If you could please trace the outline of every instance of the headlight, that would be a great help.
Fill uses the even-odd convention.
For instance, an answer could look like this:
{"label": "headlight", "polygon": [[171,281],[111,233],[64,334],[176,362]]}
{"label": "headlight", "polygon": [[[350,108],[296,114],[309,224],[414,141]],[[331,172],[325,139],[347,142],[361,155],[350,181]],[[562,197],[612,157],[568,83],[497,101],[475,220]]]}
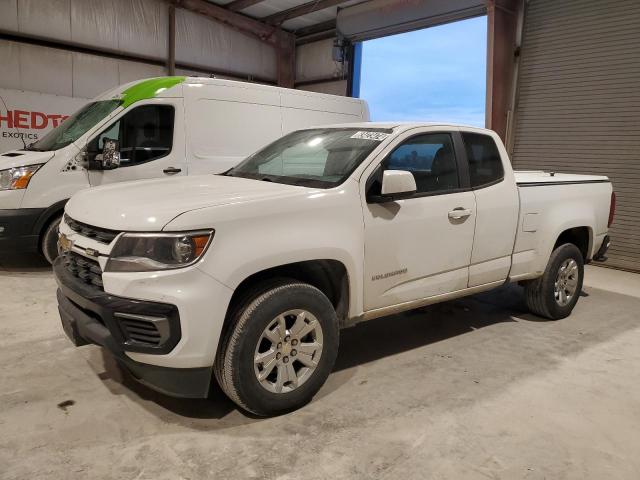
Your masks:
{"label": "headlight", "polygon": [[38,165],[33,165],[0,170],[0,190],[26,189],[31,178],[43,164],[36,164]]}
{"label": "headlight", "polygon": [[106,266],[105,271],[116,272],[139,272],[165,270],[185,267],[194,263],[204,254],[214,235],[214,230],[180,233],[164,233],[140,234],[127,233],[118,238]]}

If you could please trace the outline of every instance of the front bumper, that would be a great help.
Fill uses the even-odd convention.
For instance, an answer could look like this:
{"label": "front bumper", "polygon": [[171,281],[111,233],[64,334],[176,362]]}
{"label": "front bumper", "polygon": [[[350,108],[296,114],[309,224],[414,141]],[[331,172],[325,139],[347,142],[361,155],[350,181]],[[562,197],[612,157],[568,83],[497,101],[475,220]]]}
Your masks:
{"label": "front bumper", "polygon": [[36,226],[41,216],[46,209],[42,208],[18,208],[16,209],[0,209],[0,254],[15,253],[33,253],[38,251],[39,245],[39,237],[36,231]]}
{"label": "front bumper", "polygon": [[[113,295],[85,283],[71,274],[66,267],[64,257],[59,257],[54,264],[54,274],[59,287],[57,294],[59,311],[64,331],[77,347],[90,343],[104,347],[139,381],[153,389],[171,396],[193,398],[203,398],[208,395],[213,367],[184,368],[173,368],[137,362],[130,358],[126,352],[136,352],[150,354],[165,354],[171,351],[180,340],[181,336],[180,321],[178,309],[173,305],[163,303],[135,300]],[[162,333],[163,342],[156,346],[141,343],[132,338],[122,321],[124,319],[160,319],[163,323]],[[134,327],[134,332],[140,332],[144,329]]]}

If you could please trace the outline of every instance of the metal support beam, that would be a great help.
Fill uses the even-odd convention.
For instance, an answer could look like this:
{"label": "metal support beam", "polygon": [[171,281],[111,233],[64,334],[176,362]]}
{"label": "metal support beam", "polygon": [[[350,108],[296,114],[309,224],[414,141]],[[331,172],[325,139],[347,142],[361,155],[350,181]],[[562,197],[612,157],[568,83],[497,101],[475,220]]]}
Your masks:
{"label": "metal support beam", "polygon": [[240,11],[262,2],[266,0],[234,0],[224,5],[225,8],[232,11]]}
{"label": "metal support beam", "polygon": [[175,26],[175,6],[172,4],[168,4],[168,23],[169,21],[168,30],[169,35],[168,42],[168,53],[167,72],[169,76],[175,76],[175,35],[176,31]]}
{"label": "metal support beam", "polygon": [[485,125],[499,134],[502,139],[506,140],[508,118],[513,107],[512,102],[513,74],[516,58],[516,34],[518,19],[518,14],[524,3],[520,0],[486,0],[487,16],[487,79]]}
{"label": "metal support beam", "polygon": [[[0,31],[0,40],[3,40],[55,49],[92,55],[118,60],[122,60],[140,63],[162,67],[166,67],[167,63],[166,58],[152,58],[112,51],[95,47],[84,47],[67,42],[46,40],[40,38],[17,34],[11,34]],[[249,74],[232,70],[220,69],[213,69],[207,66],[193,64],[180,62],[176,62],[176,68],[195,71],[214,76],[218,75],[253,82],[258,82],[268,84],[274,84],[273,80],[257,75]]]}
{"label": "metal support beam", "polygon": [[287,20],[294,18],[327,8],[339,5],[346,2],[348,0],[314,0],[307,3],[274,14],[260,19],[270,25],[280,25]]}
{"label": "metal support beam", "polygon": [[172,0],[176,7],[186,9],[227,25],[246,34],[253,36],[275,47],[277,55],[277,65],[278,85],[289,88],[293,88],[295,79],[295,36],[277,27],[232,11],[204,0]]}
{"label": "metal support beam", "polygon": [[241,14],[233,12],[215,4],[202,0],[172,0],[176,7],[182,8],[202,15],[214,20],[225,24],[233,28],[246,34],[254,36],[265,42],[269,43],[275,46],[279,43],[278,34],[283,35],[291,35],[278,28]]}
{"label": "metal support beam", "polygon": [[277,47],[277,85],[286,88],[294,88],[295,84],[295,51],[296,45],[294,36],[289,35],[287,36],[279,36],[279,43]]}

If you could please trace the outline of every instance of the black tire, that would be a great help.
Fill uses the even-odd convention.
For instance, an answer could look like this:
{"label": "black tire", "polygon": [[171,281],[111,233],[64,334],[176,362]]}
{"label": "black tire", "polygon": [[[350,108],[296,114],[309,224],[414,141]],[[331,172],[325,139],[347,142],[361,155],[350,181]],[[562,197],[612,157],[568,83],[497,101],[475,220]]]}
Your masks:
{"label": "black tire", "polygon": [[[293,280],[283,280],[263,284],[255,289],[240,302],[232,314],[217,355],[214,370],[217,381],[228,397],[243,409],[260,416],[278,415],[301,407],[309,402],[325,382],[334,365],[339,345],[339,332],[337,316],[332,304],[322,292],[311,285]],[[261,385],[254,370],[254,357],[258,343],[265,329],[272,324],[278,316],[288,311],[297,309],[306,310],[316,317],[321,327],[323,338],[321,355],[315,369],[306,380],[293,390],[279,393],[271,392]]]}
{"label": "black tire", "polygon": [[57,216],[50,221],[43,233],[41,243],[41,251],[48,263],[52,264],[58,255],[58,245],[57,247],[58,239],[59,227],[62,217],[63,216]]}
{"label": "black tire", "polygon": [[[578,300],[582,289],[584,274],[584,260],[581,252],[574,244],[563,244],[555,249],[552,253],[544,273],[541,277],[530,281],[525,284],[525,301],[530,311],[535,314],[542,317],[554,320],[565,318],[570,315]],[[560,305],[555,296],[555,284],[558,273],[561,266],[565,261],[573,258],[577,264],[578,268],[578,280],[575,293],[567,305]]]}

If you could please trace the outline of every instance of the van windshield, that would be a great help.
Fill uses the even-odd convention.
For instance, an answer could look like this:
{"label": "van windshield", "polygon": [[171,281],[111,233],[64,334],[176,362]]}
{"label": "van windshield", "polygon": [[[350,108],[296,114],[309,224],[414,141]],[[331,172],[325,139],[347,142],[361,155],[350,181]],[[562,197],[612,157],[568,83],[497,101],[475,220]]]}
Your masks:
{"label": "van windshield", "polygon": [[121,105],[121,100],[107,100],[103,101],[91,102],[83,107],[42,138],[28,146],[26,150],[45,151],[54,151],[65,147],[79,138],[90,129]]}
{"label": "van windshield", "polygon": [[388,129],[354,128],[327,128],[296,131],[281,138],[249,157],[224,175],[249,178],[280,183],[322,188],[329,188],[341,184],[355,169],[392,131]]}

